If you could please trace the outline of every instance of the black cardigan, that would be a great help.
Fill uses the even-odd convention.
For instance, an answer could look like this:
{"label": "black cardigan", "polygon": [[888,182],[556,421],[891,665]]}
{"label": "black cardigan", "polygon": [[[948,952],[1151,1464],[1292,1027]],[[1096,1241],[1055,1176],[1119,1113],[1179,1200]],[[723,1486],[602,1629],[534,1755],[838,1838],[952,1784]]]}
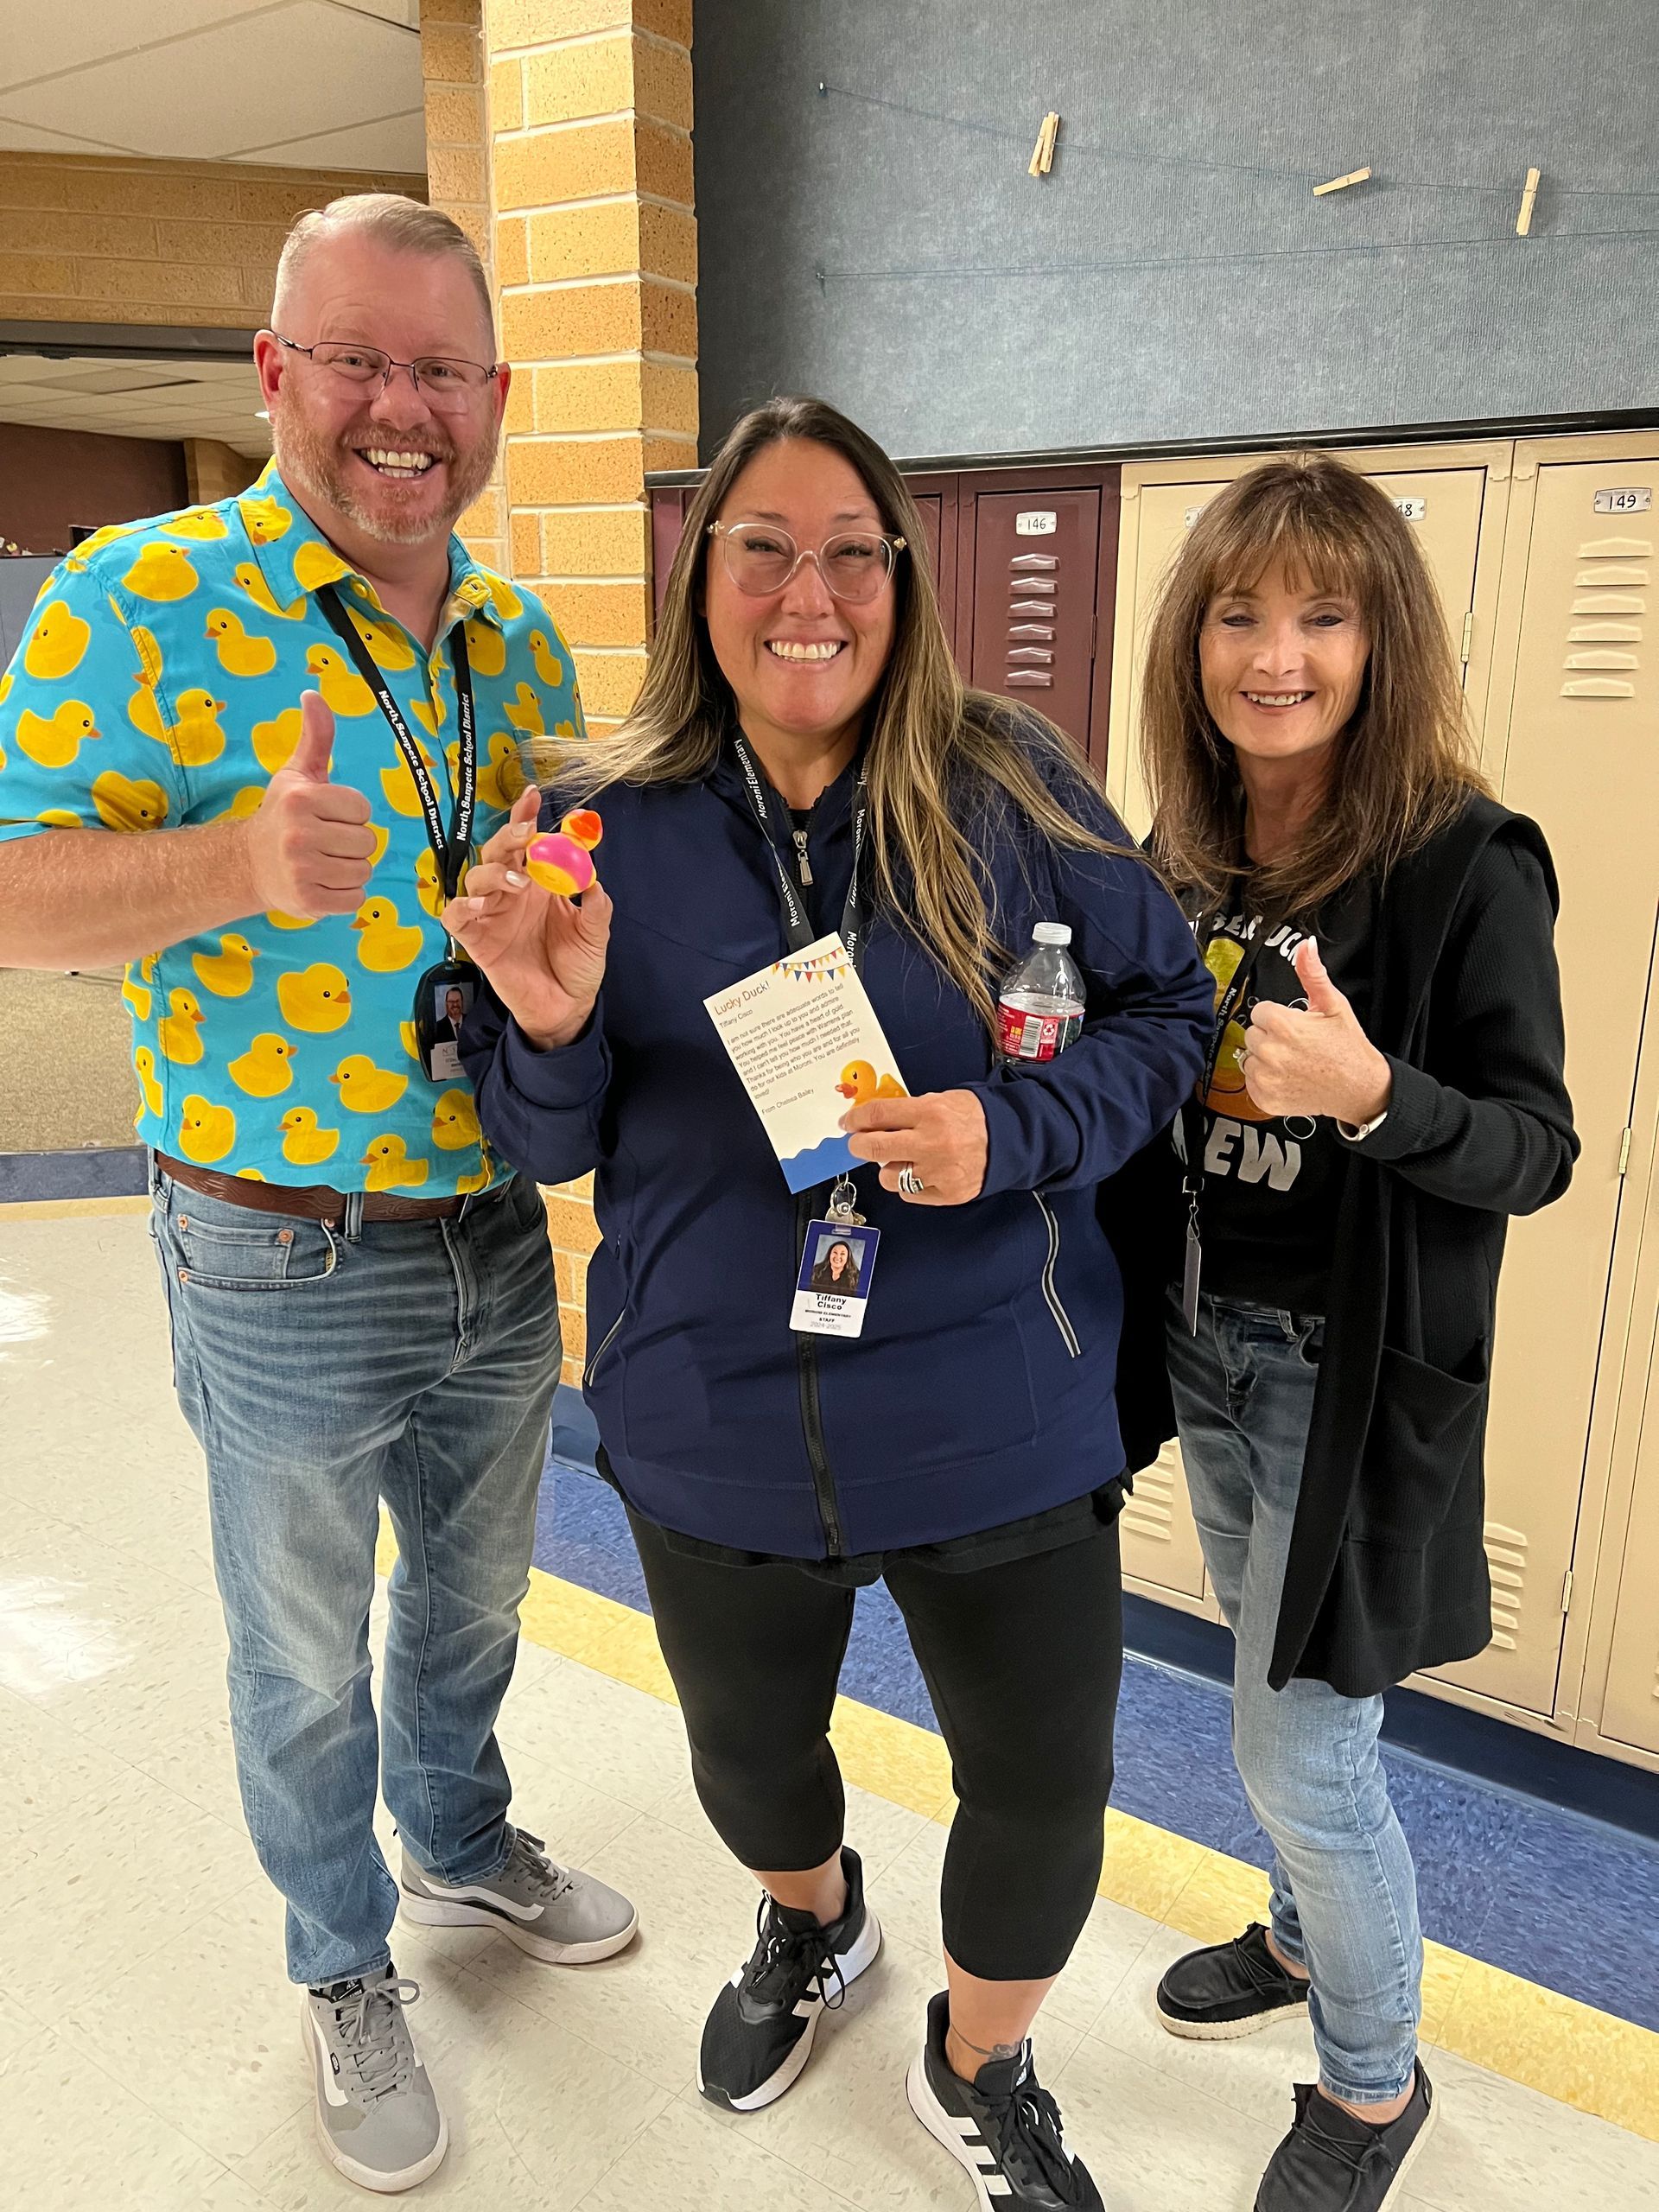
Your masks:
{"label": "black cardigan", "polygon": [[[1346,1146],[1323,1352],[1268,1681],[1278,1688],[1294,1676],[1324,1680],[1344,1695],[1371,1695],[1417,1669],[1473,1656],[1491,1638],[1491,1592],[1484,1542],[1484,1446],[1497,1279],[1509,1215],[1535,1212],[1565,1191],[1578,1150],[1563,1075],[1564,1040],[1552,930],[1559,897],[1548,847],[1535,823],[1477,796],[1447,827],[1373,888],[1372,1039],[1389,1059],[1394,1083],[1388,1118],[1369,1139]],[[1102,1215],[1126,1275],[1126,1323],[1119,1370],[1119,1409],[1133,1465],[1144,1465],[1176,1428],[1159,1349],[1179,1232],[1179,1182],[1168,1160],[1151,1150],[1102,1191]]]}

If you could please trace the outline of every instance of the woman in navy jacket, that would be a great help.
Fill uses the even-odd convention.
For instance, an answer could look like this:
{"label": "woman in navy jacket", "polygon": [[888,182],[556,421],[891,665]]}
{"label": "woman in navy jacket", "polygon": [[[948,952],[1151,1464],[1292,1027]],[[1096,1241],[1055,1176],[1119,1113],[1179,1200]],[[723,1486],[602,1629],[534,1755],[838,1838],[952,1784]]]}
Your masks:
{"label": "woman in navy jacket", "polygon": [[[1095,1187],[1166,1125],[1198,1073],[1211,993],[1179,910],[1114,820],[1082,760],[1041,718],[961,686],[925,567],[919,515],[891,461],[855,426],[819,402],[782,400],[737,425],[692,503],[639,704],[617,739],[586,748],[549,823],[578,794],[603,810],[605,883],[574,905],[545,895],[515,865],[535,827],[533,802],[490,844],[450,922],[489,979],[463,1048],[489,1138],[519,1169],[552,1184],[594,1170],[602,1243],[589,1270],[588,1395],[602,1437],[601,1466],[626,1503],[706,1811],[764,1889],[755,1952],[718,1995],[703,2034],[699,2083],[714,2101],[747,2111],[780,2096],[808,2061],[821,2011],[880,1949],[827,1731],[858,1586],[883,1576],[903,1613],[953,1760],[960,1802],[943,1877],[948,1979],[908,2084],[917,2116],[1006,2204],[1098,2205],[1032,2069],[1027,2031],[1087,1916],[1098,1878],[1122,1642],[1116,1529],[1124,1458],[1113,1404],[1121,1281],[1095,1212]],[[824,1215],[829,1187],[795,1200],[702,1001],[837,927],[849,939],[911,1096],[853,1107],[858,1210],[882,1235],[859,1340],[793,1333],[789,1324],[809,1222]],[[1041,919],[1067,922],[1088,992],[1081,1035],[1048,1063],[1003,1063],[996,1052],[995,978]]]}

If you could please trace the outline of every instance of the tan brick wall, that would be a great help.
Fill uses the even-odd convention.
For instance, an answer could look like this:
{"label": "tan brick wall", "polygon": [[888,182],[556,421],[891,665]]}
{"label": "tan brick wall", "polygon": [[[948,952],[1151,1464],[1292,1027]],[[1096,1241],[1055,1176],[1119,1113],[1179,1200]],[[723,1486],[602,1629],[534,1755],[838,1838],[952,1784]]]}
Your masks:
{"label": "tan brick wall", "polygon": [[259,327],[268,310],[276,261],[294,216],[344,194],[385,188],[424,198],[426,183],[420,176],[263,168],[251,165],[0,152],[0,320]]}
{"label": "tan brick wall", "polygon": [[[504,354],[515,366],[504,455],[507,551],[512,571],[544,596],[574,652],[588,724],[598,734],[613,728],[632,705],[645,671],[651,575],[645,472],[696,464],[697,409],[690,0],[482,0],[489,117],[493,254]],[[567,1382],[579,1381],[585,1344],[585,1271],[597,1238],[589,1182],[547,1195],[565,1339]],[[473,0],[443,0],[448,22]]]}
{"label": "tan brick wall", "polygon": [[[479,251],[494,286],[490,172],[490,136],[481,0],[422,0],[421,27],[429,197],[461,225]],[[487,486],[458,524],[459,533],[476,557],[499,574],[510,572],[510,543],[504,465],[499,460]]]}

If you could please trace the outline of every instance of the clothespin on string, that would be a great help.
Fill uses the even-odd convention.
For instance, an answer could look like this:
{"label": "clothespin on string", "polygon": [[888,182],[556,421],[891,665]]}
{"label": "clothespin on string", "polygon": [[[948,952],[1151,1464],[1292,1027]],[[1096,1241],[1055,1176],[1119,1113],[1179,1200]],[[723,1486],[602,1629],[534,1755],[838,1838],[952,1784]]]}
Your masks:
{"label": "clothespin on string", "polygon": [[1370,167],[1365,166],[1313,188],[1313,196],[1323,196],[1340,191],[1369,180],[1372,174]]}
{"label": "clothespin on string", "polygon": [[1529,167],[1516,225],[1516,236],[1529,237],[1541,175],[1538,167]]}
{"label": "clothespin on string", "polygon": [[1061,118],[1057,111],[1049,111],[1044,117],[1027,172],[1033,178],[1048,175],[1052,168],[1056,141]]}

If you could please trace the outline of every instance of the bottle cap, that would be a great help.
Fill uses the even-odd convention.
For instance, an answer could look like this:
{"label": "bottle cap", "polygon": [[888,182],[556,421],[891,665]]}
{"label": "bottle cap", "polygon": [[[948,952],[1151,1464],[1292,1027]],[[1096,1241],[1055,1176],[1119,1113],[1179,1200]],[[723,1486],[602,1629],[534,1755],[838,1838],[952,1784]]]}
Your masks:
{"label": "bottle cap", "polygon": [[1044,921],[1036,925],[1033,932],[1033,941],[1039,944],[1066,947],[1071,941],[1072,932],[1069,925]]}

